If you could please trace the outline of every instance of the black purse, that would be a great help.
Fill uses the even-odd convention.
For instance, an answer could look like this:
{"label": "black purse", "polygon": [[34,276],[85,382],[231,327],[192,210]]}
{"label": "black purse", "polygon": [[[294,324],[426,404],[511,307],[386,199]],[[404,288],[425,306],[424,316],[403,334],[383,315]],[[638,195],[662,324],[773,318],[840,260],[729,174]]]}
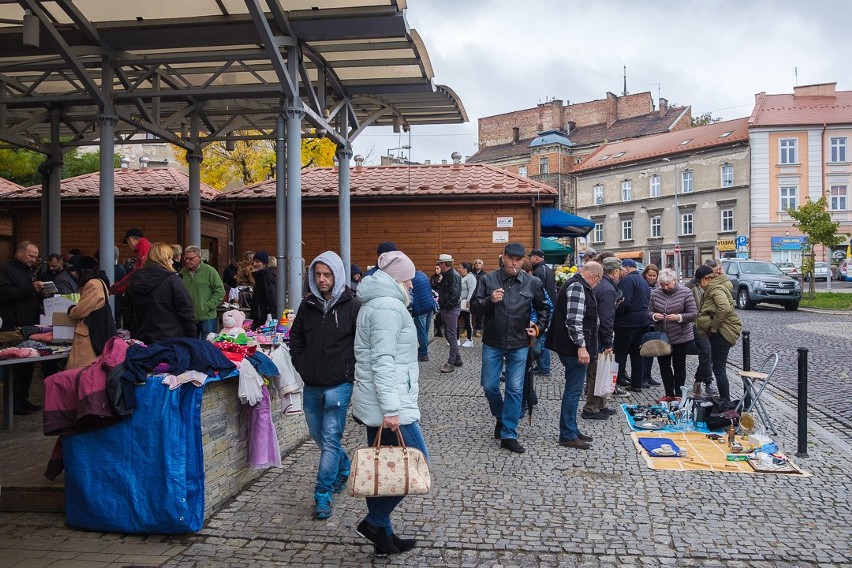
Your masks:
{"label": "black purse", "polygon": [[102,355],[106,342],[117,333],[114,316],[108,300],[109,296],[108,291],[105,284],[101,281],[104,288],[105,299],[105,303],[102,307],[92,311],[84,320],[89,329],[89,338],[96,355]]}

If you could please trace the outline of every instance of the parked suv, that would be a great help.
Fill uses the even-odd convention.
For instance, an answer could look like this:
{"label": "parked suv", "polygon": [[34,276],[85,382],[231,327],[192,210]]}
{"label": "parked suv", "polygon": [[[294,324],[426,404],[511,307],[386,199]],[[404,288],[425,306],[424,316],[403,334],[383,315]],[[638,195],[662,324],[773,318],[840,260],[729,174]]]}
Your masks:
{"label": "parked suv", "polygon": [[759,303],[767,303],[781,305],[787,310],[794,311],[798,309],[802,294],[800,282],[783,274],[781,270],[773,263],[765,261],[738,259],[727,259],[722,262],[724,272],[731,280],[733,287],[733,294],[737,307],[744,309],[750,309]]}

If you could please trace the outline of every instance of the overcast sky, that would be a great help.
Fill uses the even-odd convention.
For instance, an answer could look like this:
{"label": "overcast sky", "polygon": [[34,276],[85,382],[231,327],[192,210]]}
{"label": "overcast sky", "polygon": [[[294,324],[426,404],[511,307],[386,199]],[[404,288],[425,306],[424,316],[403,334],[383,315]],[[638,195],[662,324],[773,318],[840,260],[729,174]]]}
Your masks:
{"label": "overcast sky", "polygon": [[460,96],[469,117],[469,124],[412,128],[411,137],[393,134],[391,128],[369,128],[355,141],[354,152],[368,157],[367,164],[374,164],[392,148],[411,144],[410,157],[415,162],[448,160],[453,150],[468,156],[477,150],[477,120],[482,117],[528,108],[552,98],[575,102],[603,99],[606,92],[623,93],[623,66],[627,67],[627,93],[651,92],[656,106],[658,94],[672,103],[691,105],[694,117],[707,111],[726,120],[750,115],[756,92],[788,93],[798,85],[836,81],[838,90],[852,90],[852,36],[849,32],[852,4],[849,0],[671,0],[408,0],[407,21],[423,37],[435,74],[435,83],[449,86]]}

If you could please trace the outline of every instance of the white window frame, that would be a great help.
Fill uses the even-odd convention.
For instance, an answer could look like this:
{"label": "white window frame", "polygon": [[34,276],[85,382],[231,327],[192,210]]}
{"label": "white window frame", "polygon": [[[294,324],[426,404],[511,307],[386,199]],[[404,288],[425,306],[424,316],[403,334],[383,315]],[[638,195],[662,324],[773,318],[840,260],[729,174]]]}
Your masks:
{"label": "white window frame", "polygon": [[528,171],[527,166],[519,166],[518,173],[519,176],[524,178],[528,177]]}
{"label": "white window frame", "polygon": [[621,220],[621,240],[624,241],[633,240],[633,223],[632,219]]}
{"label": "white window frame", "polygon": [[625,180],[621,182],[621,192],[622,202],[628,202],[632,200],[632,184],[631,180]]}
{"label": "white window frame", "polygon": [[690,212],[681,214],[681,222],[680,227],[682,236],[694,235],[694,214]]}
{"label": "white window frame", "polygon": [[593,234],[593,242],[600,243],[604,242],[604,223],[595,223]]}
{"label": "white window frame", "polygon": [[693,193],[693,174],[692,170],[685,170],[681,172],[681,193]]}
{"label": "white window frame", "polygon": [[539,170],[540,175],[545,175],[549,174],[549,161],[547,155],[539,158]]}
{"label": "white window frame", "polygon": [[653,238],[661,237],[661,216],[657,215],[650,218],[650,237]]}
{"label": "white window frame", "polygon": [[720,227],[722,232],[729,232],[734,230],[734,209],[722,209],[720,217]]}
{"label": "white window frame", "polygon": [[603,186],[599,184],[594,186],[594,205],[600,205],[604,203],[604,199]]}
{"label": "white window frame", "polygon": [[732,164],[723,164],[721,167],[721,187],[731,187],[734,185],[733,166]]}
{"label": "white window frame", "polygon": [[798,187],[793,185],[787,185],[779,187],[779,204],[781,212],[790,209],[794,210],[798,208]]}
{"label": "white window frame", "polygon": [[831,211],[846,211],[848,208],[848,185],[842,184],[835,185],[831,185],[830,190],[830,202],[829,206]]}
{"label": "white window frame", "polygon": [[844,163],[848,161],[847,156],[847,137],[830,137],[830,162],[835,163]]}
{"label": "white window frame", "polygon": [[798,140],[795,138],[783,138],[779,140],[779,164],[797,164],[797,153]]}
{"label": "white window frame", "polygon": [[660,176],[655,174],[650,177],[649,181],[649,197],[654,198],[660,197],[661,187],[661,180]]}

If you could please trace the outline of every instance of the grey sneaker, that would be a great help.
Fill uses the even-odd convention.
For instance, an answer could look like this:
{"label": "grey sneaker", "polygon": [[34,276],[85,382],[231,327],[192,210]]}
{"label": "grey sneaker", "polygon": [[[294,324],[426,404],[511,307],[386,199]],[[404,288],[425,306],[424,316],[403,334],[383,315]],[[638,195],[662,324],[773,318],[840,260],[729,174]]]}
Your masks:
{"label": "grey sneaker", "polygon": [[443,373],[450,373],[455,371],[455,367],[451,364],[450,363],[446,363],[441,367],[440,372]]}
{"label": "grey sneaker", "polygon": [[705,395],[710,396],[718,396],[719,394],[718,388],[717,388],[715,384],[711,383],[706,383],[704,389]]}

